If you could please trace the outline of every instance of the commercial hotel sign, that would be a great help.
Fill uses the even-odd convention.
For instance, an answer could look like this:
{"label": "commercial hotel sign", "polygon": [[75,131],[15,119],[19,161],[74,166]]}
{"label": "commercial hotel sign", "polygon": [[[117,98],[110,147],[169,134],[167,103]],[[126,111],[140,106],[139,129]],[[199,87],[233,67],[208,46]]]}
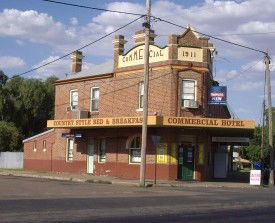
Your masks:
{"label": "commercial hotel sign", "polygon": [[[140,45],[130,50],[124,55],[120,55],[118,59],[118,67],[120,68],[132,66],[140,65],[144,64],[144,45]],[[195,48],[183,47],[179,47],[178,50],[178,60],[182,61],[186,61],[203,62],[203,49]],[[165,61],[169,60],[169,47],[160,48],[160,47],[154,45],[150,45],[149,54],[149,62],[152,63]]]}
{"label": "commercial hotel sign", "polygon": [[[148,116],[148,126],[162,127],[161,126],[165,127],[169,126],[173,127],[187,127],[210,128],[223,128],[246,129],[255,129],[255,122],[251,120],[244,120],[224,119],[202,118],[179,117],[157,116]],[[85,128],[108,127],[129,127],[142,126],[143,121],[142,117],[113,117],[111,118],[99,118],[81,119],[59,120],[48,120],[47,127],[52,128]]]}
{"label": "commercial hotel sign", "polygon": [[[124,55],[119,56],[119,60],[118,67],[122,68],[125,67],[139,65],[144,64],[144,45],[140,45],[140,46],[134,48],[129,51]],[[159,62],[163,61],[168,60],[168,47],[162,48],[159,47],[154,45],[150,45],[149,54],[149,61],[150,63]]]}

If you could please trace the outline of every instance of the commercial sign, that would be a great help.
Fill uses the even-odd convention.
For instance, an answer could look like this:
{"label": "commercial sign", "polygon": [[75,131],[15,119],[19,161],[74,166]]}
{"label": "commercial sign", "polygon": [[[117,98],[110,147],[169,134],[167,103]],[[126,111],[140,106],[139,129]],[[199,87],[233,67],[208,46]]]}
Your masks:
{"label": "commercial sign", "polygon": [[[48,120],[47,123],[47,127],[52,128],[71,128],[92,127],[109,127],[130,126],[141,126],[143,121],[142,117],[115,117],[111,118],[100,118],[80,119],[76,119],[56,120]],[[157,125],[157,121],[158,121],[156,116],[148,116],[148,125]]]}
{"label": "commercial sign", "polygon": [[190,127],[200,127],[221,128],[230,128],[249,129],[254,129],[255,127],[255,121],[249,120],[245,120],[225,119],[203,118],[197,118],[177,117],[169,117],[165,116],[164,118],[163,116],[163,125],[166,126],[174,126],[185,127],[183,126]]}
{"label": "commercial sign", "polygon": [[251,170],[250,173],[250,185],[261,185],[261,170]]}
{"label": "commercial sign", "polygon": [[[204,118],[190,118],[186,117],[152,116],[148,116],[148,126],[168,126],[189,127],[212,128],[223,128],[246,129],[255,129],[255,121],[249,120],[224,119]],[[47,128],[85,128],[108,127],[129,127],[142,126],[143,121],[142,117],[112,117],[110,118],[101,118],[79,119],[50,120],[47,121]]]}
{"label": "commercial sign", "polygon": [[[118,68],[122,68],[132,66],[140,65],[144,64],[144,45],[140,45],[140,46],[135,47],[130,50],[125,54],[118,57]],[[199,62],[203,62],[203,49],[187,47],[179,47],[178,50],[178,60],[182,61]],[[165,61],[169,60],[169,47],[165,46],[167,47],[162,48],[155,45],[150,45],[149,52],[149,63],[152,63]]]}
{"label": "commercial sign", "polygon": [[61,136],[63,138],[81,138],[82,136],[82,134],[70,133],[62,133]]}
{"label": "commercial sign", "polygon": [[[134,48],[129,51],[124,55],[120,55],[119,57],[118,66],[120,68],[131,66],[139,65],[144,64],[144,45],[141,45]],[[151,63],[163,61],[168,60],[168,47],[162,48],[159,47],[154,45],[150,45],[149,54],[149,62]]]}
{"label": "commercial sign", "polygon": [[168,154],[167,156],[168,150],[168,144],[166,143],[160,143],[158,147],[156,148],[157,150],[157,163],[161,163],[164,164],[168,163]]}
{"label": "commercial sign", "polygon": [[228,142],[243,143],[249,143],[250,139],[249,141],[249,138],[245,137],[212,137],[212,142]]}
{"label": "commercial sign", "polygon": [[184,61],[197,62],[203,62],[203,49],[195,48],[183,47],[179,47],[178,50],[178,60]]}
{"label": "commercial sign", "polygon": [[225,86],[213,86],[210,88],[209,95],[209,104],[213,104],[226,105],[227,101],[226,103],[227,97],[227,87]]}

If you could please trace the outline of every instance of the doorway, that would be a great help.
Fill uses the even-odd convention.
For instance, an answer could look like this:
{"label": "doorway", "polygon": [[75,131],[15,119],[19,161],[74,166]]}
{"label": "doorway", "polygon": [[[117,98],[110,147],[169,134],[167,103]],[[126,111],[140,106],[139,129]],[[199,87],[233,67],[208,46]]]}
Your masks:
{"label": "doorway", "polygon": [[194,172],[194,147],[190,145],[180,145],[178,149],[178,179],[183,180],[193,180]]}
{"label": "doorway", "polygon": [[92,174],[94,173],[94,152],[95,144],[94,140],[91,140],[88,145],[87,152],[87,173]]}

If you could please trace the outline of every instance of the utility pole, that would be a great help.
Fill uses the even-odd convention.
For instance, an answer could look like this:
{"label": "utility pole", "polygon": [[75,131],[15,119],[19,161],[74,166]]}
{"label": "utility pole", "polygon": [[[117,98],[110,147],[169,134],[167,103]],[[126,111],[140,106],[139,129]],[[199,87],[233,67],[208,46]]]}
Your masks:
{"label": "utility pole", "polygon": [[270,67],[269,69],[270,62],[270,58],[268,53],[266,53],[265,56],[265,63],[266,71],[265,69],[266,75],[268,99],[268,119],[269,135],[269,139],[270,157],[270,172],[269,181],[269,185],[274,185],[274,159],[273,144],[273,140],[272,121],[272,108],[271,91],[270,72]]}
{"label": "utility pole", "polygon": [[265,143],[264,145],[265,135],[265,128],[264,130],[265,126],[265,94],[264,97],[263,104],[262,117],[263,115],[262,120],[262,126],[261,141],[261,159],[263,165],[264,155],[264,149]]}
{"label": "utility pole", "polygon": [[144,57],[144,87],[143,108],[143,117],[142,132],[141,153],[140,175],[140,186],[145,186],[146,166],[146,157],[147,137],[147,133],[148,103],[148,97],[149,77],[149,49],[150,29],[150,20],[151,4],[151,0],[146,0],[146,21],[142,24],[145,29],[145,36]]}

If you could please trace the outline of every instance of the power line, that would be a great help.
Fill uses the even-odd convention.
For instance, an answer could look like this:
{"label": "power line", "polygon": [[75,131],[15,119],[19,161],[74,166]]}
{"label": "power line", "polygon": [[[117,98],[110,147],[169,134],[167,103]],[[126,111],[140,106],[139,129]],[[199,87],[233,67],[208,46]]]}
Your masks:
{"label": "power line", "polygon": [[105,38],[109,36],[126,27],[135,22],[144,16],[140,16],[139,18],[135,19],[128,23],[113,31],[85,45],[64,55],[55,59],[51,61],[34,68],[14,76],[8,79],[10,79],[16,77],[21,76],[23,75],[39,69],[53,63],[62,59],[70,55],[74,52],[80,50],[81,50],[91,45],[96,43]]}
{"label": "power line", "polygon": [[[206,34],[198,31],[192,30],[194,32],[201,35],[209,37],[213,39],[215,39],[229,44],[237,46],[250,50],[262,53],[265,55],[266,55],[266,52],[263,51],[258,49],[247,46],[240,44],[236,43],[226,40],[216,37],[212,35]],[[186,30],[187,30],[189,29],[185,27],[172,22],[167,20],[162,19],[158,17],[156,17],[152,16],[156,19],[162,22],[164,22],[168,24],[176,26],[180,28],[182,28]]]}
{"label": "power line", "polygon": [[85,6],[84,5],[74,4],[63,2],[51,0],[42,0],[42,1],[58,4],[69,6],[81,8],[90,9],[100,11],[110,12],[123,14],[139,16],[144,16],[144,14],[133,13],[129,12],[122,11],[110,10],[101,8]]}

